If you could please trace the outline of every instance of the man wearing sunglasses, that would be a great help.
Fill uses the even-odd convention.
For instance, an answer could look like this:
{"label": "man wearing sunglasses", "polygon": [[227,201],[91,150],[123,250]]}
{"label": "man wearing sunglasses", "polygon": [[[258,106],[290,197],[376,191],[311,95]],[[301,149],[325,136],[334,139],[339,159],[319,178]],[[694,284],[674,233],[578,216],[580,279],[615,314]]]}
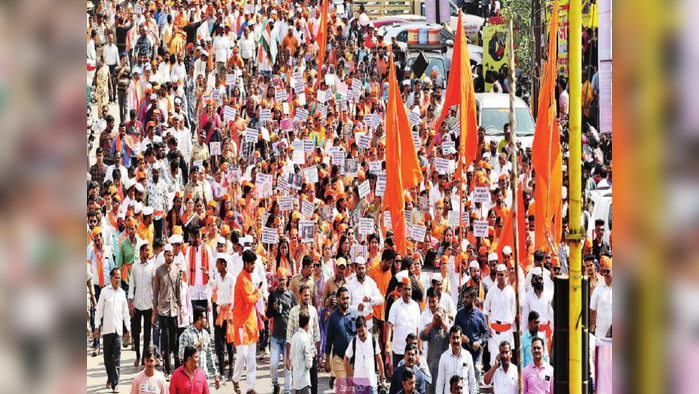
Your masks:
{"label": "man wearing sunglasses", "polygon": [[604,282],[597,286],[593,292],[590,303],[590,328],[596,337],[601,338],[605,337],[612,324],[612,309],[613,305],[612,298],[612,258],[603,255],[600,260],[600,272],[604,278]]}

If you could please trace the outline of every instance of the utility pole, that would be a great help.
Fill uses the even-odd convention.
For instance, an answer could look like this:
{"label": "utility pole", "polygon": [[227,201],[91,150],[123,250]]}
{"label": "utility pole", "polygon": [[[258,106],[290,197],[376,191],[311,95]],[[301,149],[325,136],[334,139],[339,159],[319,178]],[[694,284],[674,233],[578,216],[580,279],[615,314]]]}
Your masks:
{"label": "utility pole", "polygon": [[540,85],[540,79],[542,74],[541,69],[542,53],[541,49],[542,45],[541,39],[542,35],[542,20],[541,13],[542,11],[541,0],[533,0],[534,24],[534,51],[535,61],[533,62],[535,71],[532,74],[532,102],[531,100],[532,112],[536,118],[538,114],[538,101]]}

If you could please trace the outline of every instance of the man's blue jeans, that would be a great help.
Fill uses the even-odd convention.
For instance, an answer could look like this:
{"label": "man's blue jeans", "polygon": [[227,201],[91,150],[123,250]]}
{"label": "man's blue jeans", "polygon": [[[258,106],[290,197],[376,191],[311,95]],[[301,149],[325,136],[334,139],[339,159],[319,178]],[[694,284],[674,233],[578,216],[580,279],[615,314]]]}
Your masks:
{"label": "man's blue jeans", "polygon": [[282,361],[282,367],[284,370],[284,394],[290,394],[291,379],[290,372],[286,367],[286,339],[271,338],[270,355],[270,364],[272,384],[274,386],[278,386],[278,368],[281,355]]}

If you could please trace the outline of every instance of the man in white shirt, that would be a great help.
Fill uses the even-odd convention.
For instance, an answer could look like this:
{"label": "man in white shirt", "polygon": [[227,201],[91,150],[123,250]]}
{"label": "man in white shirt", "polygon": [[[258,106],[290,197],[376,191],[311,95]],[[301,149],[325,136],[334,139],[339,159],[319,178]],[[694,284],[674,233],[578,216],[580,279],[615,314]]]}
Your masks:
{"label": "man in white shirt", "polygon": [[[484,384],[493,384],[493,392],[500,394],[516,394],[519,390],[519,378],[517,369],[515,365],[511,363],[512,352],[510,343],[504,341],[499,344],[499,354],[496,356],[491,368],[484,377]],[[491,351],[492,355],[497,352]]]}
{"label": "man in white shirt", "polygon": [[138,365],[145,365],[145,361],[141,358],[140,338],[141,330],[141,319],[143,319],[144,349],[150,344],[151,335],[152,303],[153,282],[154,268],[152,262],[148,260],[149,254],[149,245],[147,240],[139,240],[137,247],[139,255],[139,262],[133,265],[129,280],[128,295],[130,316],[133,316],[131,330],[134,335],[133,342],[136,353],[136,358],[134,362],[134,367],[138,367]]}
{"label": "man in white shirt", "polygon": [[379,291],[377,285],[374,280],[366,275],[367,270],[366,261],[363,257],[357,257],[356,262],[356,277],[349,281],[348,287],[350,298],[350,308],[356,312],[358,316],[362,316],[366,318],[367,322],[367,329],[371,329],[373,325],[371,318],[374,306],[381,306],[384,302],[384,298]]}
{"label": "man in white shirt", "polygon": [[590,304],[591,313],[590,318],[590,327],[595,336],[599,338],[605,338],[612,324],[612,263],[611,258],[604,256],[600,259],[600,271],[604,278],[604,282],[598,285],[593,291]]}
{"label": "man in white shirt", "polygon": [[489,289],[485,299],[483,311],[486,316],[486,320],[488,324],[490,337],[488,344],[491,356],[490,364],[494,365],[497,354],[496,350],[499,344],[504,341],[508,342],[511,347],[514,343],[513,326],[517,314],[516,309],[515,293],[512,287],[506,284],[507,272],[507,267],[503,264],[499,264],[496,269],[496,278],[497,284]]}
{"label": "man in white shirt", "polygon": [[446,394],[450,393],[450,379],[454,376],[460,376],[464,382],[464,386],[468,386],[468,393],[473,394],[477,394],[479,389],[479,384],[475,376],[475,369],[473,360],[471,354],[462,347],[462,330],[459,325],[451,326],[449,340],[452,348],[443,353],[440,358],[439,366],[435,390],[435,394]]}
{"label": "man in white shirt", "polygon": [[[190,245],[185,254],[185,265],[186,274],[190,288],[190,293],[193,308],[197,306],[208,308],[208,303],[209,295],[207,286],[208,280],[214,276],[214,262],[212,250],[207,244],[201,241],[199,226],[193,226],[189,228],[189,241]],[[203,273],[208,270],[208,276]]]}
{"label": "man in white shirt", "polygon": [[[546,336],[550,344],[550,337],[553,327],[553,310],[552,303],[553,293],[544,288],[543,270],[539,267],[535,267],[530,271],[532,274],[532,289],[525,295],[521,315],[523,319],[527,319],[530,311],[535,311],[539,314],[540,318],[539,332]],[[525,321],[522,319],[522,326],[524,326]]]}
{"label": "man in white shirt", "polygon": [[214,326],[215,347],[218,360],[219,369],[221,378],[225,375],[224,349],[228,352],[229,358],[229,367],[228,380],[232,382],[233,368],[233,350],[232,335],[231,341],[227,341],[228,327],[232,322],[233,315],[232,310],[235,280],[230,272],[228,272],[228,266],[230,263],[230,256],[220,252],[216,257],[216,268],[219,275],[209,279],[208,285],[211,290],[216,292],[217,319]]}
{"label": "man in white shirt", "polygon": [[[120,287],[121,281],[121,274],[118,268],[115,268],[110,271],[110,285],[104,287],[100,296],[95,313],[95,326],[94,335],[97,340],[102,333],[104,354],[104,363],[108,378],[107,382],[107,387],[111,387],[115,394],[119,382],[121,350],[123,327],[130,327],[130,316],[125,291]],[[127,330],[124,337],[127,341],[130,336],[130,332]]]}
{"label": "man in white shirt", "polygon": [[118,49],[114,41],[114,36],[110,33],[108,36],[108,43],[104,45],[103,50],[103,55],[106,64],[109,68],[110,72],[110,78],[112,78],[112,90],[108,93],[110,93],[110,102],[115,102],[116,98],[116,82],[115,78],[116,74],[116,70],[119,63],[119,54]]}
{"label": "man in white shirt", "polygon": [[[367,320],[360,315],[355,322],[357,334],[350,343],[345,353],[344,362],[347,376],[354,378],[357,385],[361,385],[364,382],[368,382],[373,392],[376,392],[377,384],[385,386],[385,374],[382,360],[381,359],[381,349],[374,337],[368,333]],[[377,365],[381,381],[377,382],[376,370]],[[357,391],[360,392],[368,392],[366,391]]]}
{"label": "man in white shirt", "polygon": [[314,359],[311,342],[308,332],[311,318],[308,312],[304,310],[299,313],[299,326],[292,338],[289,351],[292,376],[292,389],[298,394],[311,394],[311,369],[313,365]]}
{"label": "man in white shirt", "polygon": [[224,33],[224,27],[219,27],[218,35],[214,38],[212,47],[213,51],[214,59],[216,63],[215,66],[219,73],[224,73],[226,63],[230,57],[231,53],[231,44],[230,40]]}
{"label": "man in white shirt", "polygon": [[392,362],[391,366],[397,366],[400,361],[404,356],[407,335],[411,333],[418,335],[418,328],[420,313],[419,305],[412,299],[412,287],[410,278],[406,275],[402,275],[399,279],[401,284],[401,299],[393,304],[390,310],[386,330],[386,338],[393,340],[386,343],[386,354],[392,354]]}

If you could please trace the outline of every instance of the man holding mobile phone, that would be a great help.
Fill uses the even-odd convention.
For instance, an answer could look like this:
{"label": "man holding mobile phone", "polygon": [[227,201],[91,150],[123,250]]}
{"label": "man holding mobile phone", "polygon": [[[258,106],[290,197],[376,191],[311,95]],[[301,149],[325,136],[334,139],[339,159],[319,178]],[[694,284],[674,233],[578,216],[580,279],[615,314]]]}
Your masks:
{"label": "man holding mobile phone", "polygon": [[495,393],[504,394],[514,394],[518,392],[519,386],[518,380],[519,378],[517,368],[511,362],[512,353],[510,345],[508,341],[502,341],[499,346],[499,353],[496,357],[492,367],[484,377],[484,383],[488,385],[492,384]]}

